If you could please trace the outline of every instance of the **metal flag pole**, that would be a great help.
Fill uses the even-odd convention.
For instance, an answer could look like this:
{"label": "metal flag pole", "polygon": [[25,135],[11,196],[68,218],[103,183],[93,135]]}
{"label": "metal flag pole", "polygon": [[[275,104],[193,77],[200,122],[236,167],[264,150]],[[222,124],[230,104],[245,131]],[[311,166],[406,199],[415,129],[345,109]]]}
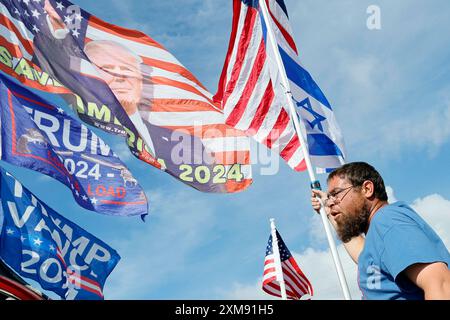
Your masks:
{"label": "metal flag pole", "polygon": [[[286,88],[287,92],[285,92],[287,99],[291,116],[293,120],[295,129],[300,141],[301,147],[309,175],[312,187],[320,190],[320,183],[316,178],[313,169],[305,141],[302,134],[301,127],[293,101],[289,83],[282,61],[278,47],[272,28],[267,6],[265,0],[259,0],[266,26],[268,39],[272,48],[281,77],[282,84]],[[331,230],[329,222],[322,201],[319,199],[321,203],[320,215],[324,227],[331,252],[342,290],[346,300],[351,300],[351,297],[336,246]]]}
{"label": "metal flag pole", "polygon": [[281,295],[282,300],[287,300],[287,296],[286,291],[284,278],[282,268],[280,255],[278,243],[278,239],[276,233],[275,220],[276,219],[272,218],[270,220],[271,224],[272,246],[276,268],[276,275],[277,273],[276,280],[279,282]]}

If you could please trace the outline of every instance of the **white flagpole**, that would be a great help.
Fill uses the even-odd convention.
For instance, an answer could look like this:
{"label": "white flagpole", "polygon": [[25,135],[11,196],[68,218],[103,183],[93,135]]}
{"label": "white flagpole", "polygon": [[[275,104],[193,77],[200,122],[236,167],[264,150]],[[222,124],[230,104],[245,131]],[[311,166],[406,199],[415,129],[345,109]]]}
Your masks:
{"label": "white flagpole", "polygon": [[[287,91],[286,94],[290,113],[293,120],[295,129],[297,133],[310,178],[313,187],[319,184],[315,176],[305,141],[302,134],[301,127],[291,95],[289,82],[285,71],[272,28],[271,22],[265,0],[259,0],[265,22],[266,22],[267,34],[270,45],[272,48],[281,77],[282,82]],[[320,214],[330,248],[333,259],[345,300],[351,300],[351,297],[336,246],[331,230],[330,225],[324,207],[323,202],[321,205]]]}
{"label": "white flagpole", "polygon": [[276,280],[279,282],[281,295],[282,300],[287,300],[287,296],[286,291],[284,278],[282,268],[280,255],[278,243],[278,239],[276,235],[275,219],[271,218],[270,220],[271,224],[272,246],[274,257],[276,268],[276,275],[277,273]]}

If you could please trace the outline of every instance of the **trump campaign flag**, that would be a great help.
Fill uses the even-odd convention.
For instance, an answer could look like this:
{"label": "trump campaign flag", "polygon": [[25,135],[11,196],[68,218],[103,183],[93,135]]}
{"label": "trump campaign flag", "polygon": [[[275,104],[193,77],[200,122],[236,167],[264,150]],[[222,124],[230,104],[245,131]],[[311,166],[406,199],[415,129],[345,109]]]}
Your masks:
{"label": "trump campaign flag", "polygon": [[0,94],[1,150],[0,159],[15,165],[31,169],[53,177],[70,188],[77,203],[84,208],[108,215],[127,216],[138,215],[145,216],[148,212],[148,205],[146,195],[141,187],[122,161],[116,156],[108,145],[78,120],[67,115],[62,108],[54,106],[20,85],[16,84],[0,74]]}
{"label": "trump campaign flag", "polygon": [[[277,230],[274,230],[270,236],[268,242],[264,264],[264,271],[262,289],[267,293],[274,296],[281,297],[285,291],[287,299],[298,300],[305,296],[313,296],[313,289],[309,281],[297,264],[281,237]],[[275,233],[275,241],[272,234]]]}
{"label": "trump campaign flag", "polygon": [[169,52],[161,45],[145,34],[107,23],[65,0],[47,0],[35,1],[1,0],[0,9],[1,44],[0,49],[0,69],[30,86],[43,90],[62,94],[83,121],[111,133],[126,136],[129,148],[136,157],[166,172],[188,185],[204,192],[235,192],[243,190],[251,184],[250,149],[249,140],[243,132],[225,124],[222,110],[212,101],[212,96],[200,82]]}
{"label": "trump campaign flag", "polygon": [[22,276],[38,282],[43,289],[52,291],[64,299],[77,299],[92,300],[103,299],[103,289],[105,281],[120,259],[118,253],[106,244],[74,223],[61,216],[35,196],[10,174],[0,167],[1,198],[0,217],[2,224],[0,231],[0,256],[5,263]]}
{"label": "trump campaign flag", "polygon": [[[289,109],[286,93],[289,93],[295,104],[297,116],[301,118],[305,130],[303,134],[312,163],[319,172],[340,166],[344,159],[344,145],[342,136],[330,104],[321,90],[306,69],[301,64],[293,37],[284,0],[233,0],[233,17],[231,37],[225,63],[219,83],[218,91],[214,97],[215,101],[221,103],[226,119],[226,123],[238,129],[243,130],[260,142],[280,154],[290,167],[297,171],[306,170],[306,165],[301,144],[292,120],[292,114]],[[274,31],[276,44],[282,59],[282,66],[285,70],[289,83],[290,89],[282,85],[279,67],[269,44],[267,28],[268,23]],[[261,5],[265,1],[269,12],[267,22],[263,14]]]}

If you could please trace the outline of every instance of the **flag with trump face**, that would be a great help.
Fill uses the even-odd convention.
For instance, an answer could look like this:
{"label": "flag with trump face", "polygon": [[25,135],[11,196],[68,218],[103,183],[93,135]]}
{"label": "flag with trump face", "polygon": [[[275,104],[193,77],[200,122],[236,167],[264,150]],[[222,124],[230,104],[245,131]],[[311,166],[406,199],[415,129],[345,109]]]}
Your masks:
{"label": "flag with trump face", "polygon": [[192,187],[205,192],[236,192],[244,189],[251,184],[250,150],[249,140],[244,133],[224,123],[222,110],[213,102],[211,94],[177,59],[160,44],[141,32],[127,29],[105,22],[66,0],[46,0],[34,1],[0,0],[0,21],[2,45],[0,45],[0,69],[32,87],[50,92],[62,94],[82,120],[110,133],[126,136],[129,148],[136,157],[164,171]]}
{"label": "flag with trump face", "polygon": [[2,222],[0,230],[0,257],[5,262],[15,271],[22,276],[36,281],[44,289],[55,293],[65,300],[100,300],[104,298],[103,289],[106,279],[115,267],[120,259],[118,253],[105,243],[69,220],[60,215],[40,200],[9,173],[0,167],[1,200],[0,211],[0,221]]}
{"label": "flag with trump face", "polygon": [[313,295],[313,289],[309,281],[297,264],[294,258],[286,246],[277,230],[276,233],[278,244],[278,248],[274,248],[272,234],[269,238],[268,244],[266,249],[266,253],[264,265],[264,271],[262,289],[267,293],[274,296],[281,297],[280,285],[277,279],[279,272],[275,257],[274,250],[279,250],[279,254],[281,262],[282,271],[281,272],[285,285],[287,299],[298,300],[305,296],[305,297]]}
{"label": "flag with trump face", "polygon": [[[344,160],[344,145],[341,133],[330,104],[321,90],[300,62],[285,4],[283,0],[233,0],[233,17],[231,37],[225,63],[214,100],[220,103],[225,115],[226,123],[245,132],[280,155],[293,170],[301,171],[306,169],[302,147],[294,126],[286,94],[289,89],[281,85],[280,74],[274,53],[268,38],[268,25],[274,32],[275,40],[290,86],[290,90],[297,114],[304,126],[303,139],[307,144],[307,149],[312,163],[320,173],[325,168],[337,168]],[[261,5],[265,1],[268,9],[268,22],[264,18]]]}

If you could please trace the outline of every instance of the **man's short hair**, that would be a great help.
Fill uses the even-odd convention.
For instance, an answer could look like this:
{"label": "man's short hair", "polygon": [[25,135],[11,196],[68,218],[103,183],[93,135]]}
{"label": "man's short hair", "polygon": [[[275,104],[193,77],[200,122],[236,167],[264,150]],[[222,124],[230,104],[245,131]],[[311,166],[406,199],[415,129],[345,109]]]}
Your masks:
{"label": "man's short hair", "polygon": [[329,174],[327,181],[329,181],[333,178],[337,176],[340,178],[344,178],[348,179],[351,184],[356,187],[362,186],[363,182],[367,180],[371,181],[374,185],[374,196],[379,199],[383,201],[387,201],[388,199],[383,179],[376,169],[372,166],[367,163],[363,162],[353,162],[344,165],[336,169]]}

